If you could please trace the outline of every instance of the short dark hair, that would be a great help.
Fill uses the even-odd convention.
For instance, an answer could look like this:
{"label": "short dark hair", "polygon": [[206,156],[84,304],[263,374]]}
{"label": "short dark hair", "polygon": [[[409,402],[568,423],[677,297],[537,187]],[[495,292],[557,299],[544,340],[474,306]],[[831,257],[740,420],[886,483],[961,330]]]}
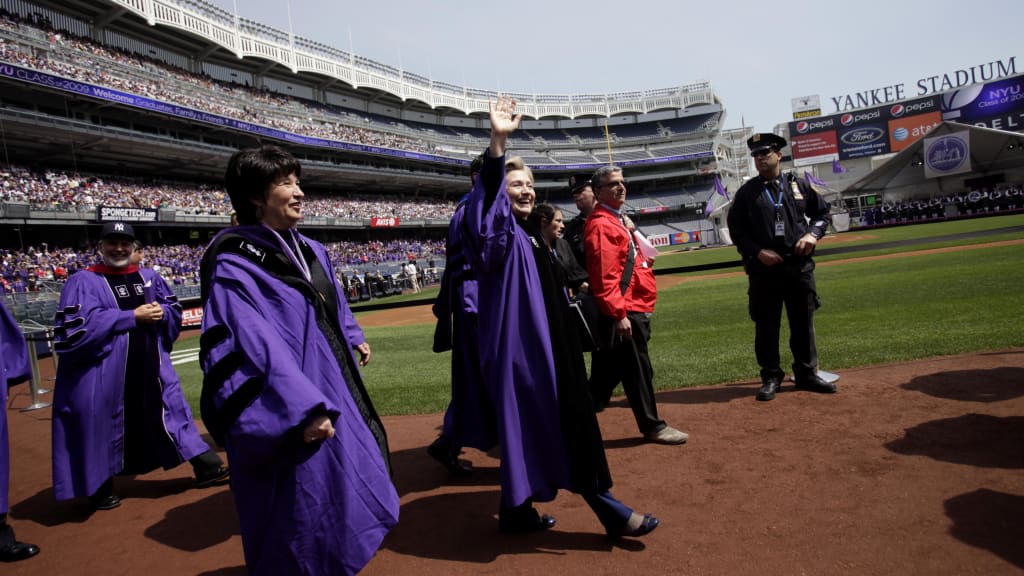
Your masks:
{"label": "short dark hair", "polygon": [[240,224],[245,225],[259,224],[261,214],[253,200],[265,201],[268,187],[279,179],[293,174],[297,177],[301,177],[301,166],[296,158],[286,150],[274,145],[265,145],[260,147],[239,150],[230,158],[225,175],[225,186]]}
{"label": "short dark hair", "polygon": [[543,203],[535,205],[527,220],[539,230],[543,224],[541,223],[545,220],[549,222],[554,219],[555,212],[560,210],[560,209],[550,204]]}
{"label": "short dark hair", "polygon": [[622,169],[620,167],[613,165],[607,165],[599,168],[593,173],[590,180],[592,186],[595,191],[599,188],[604,186],[607,181],[610,180],[612,175],[618,173],[622,173]]}

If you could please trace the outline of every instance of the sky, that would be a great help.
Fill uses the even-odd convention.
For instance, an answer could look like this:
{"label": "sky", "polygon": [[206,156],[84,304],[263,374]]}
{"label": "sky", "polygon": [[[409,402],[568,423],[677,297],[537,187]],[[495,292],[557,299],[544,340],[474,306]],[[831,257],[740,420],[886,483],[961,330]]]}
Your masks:
{"label": "sky", "polygon": [[240,16],[439,81],[488,90],[551,94],[605,93],[673,87],[708,80],[727,110],[723,128],[747,126],[763,132],[792,119],[792,98],[820,95],[823,115],[837,112],[831,98],[901,84],[908,98],[918,95],[918,80],[998,61],[1008,66],[1013,57],[1017,73],[1024,73],[1024,45],[1020,31],[1024,3],[1019,0],[973,0],[964,3],[945,0],[862,0],[855,2],[784,0],[520,0],[514,3],[453,0],[423,1],[353,0],[209,0],[212,4]]}

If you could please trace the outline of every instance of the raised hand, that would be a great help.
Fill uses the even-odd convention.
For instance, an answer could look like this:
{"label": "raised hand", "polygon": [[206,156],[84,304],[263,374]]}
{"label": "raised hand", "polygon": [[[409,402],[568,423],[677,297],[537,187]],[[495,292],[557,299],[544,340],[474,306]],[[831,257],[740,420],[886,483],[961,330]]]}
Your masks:
{"label": "raised hand", "polygon": [[516,103],[515,99],[509,96],[498,96],[496,102],[489,102],[489,118],[491,126],[491,138],[489,152],[491,157],[499,157],[504,155],[506,142],[509,134],[513,133],[519,126],[521,119],[521,115],[515,113]]}

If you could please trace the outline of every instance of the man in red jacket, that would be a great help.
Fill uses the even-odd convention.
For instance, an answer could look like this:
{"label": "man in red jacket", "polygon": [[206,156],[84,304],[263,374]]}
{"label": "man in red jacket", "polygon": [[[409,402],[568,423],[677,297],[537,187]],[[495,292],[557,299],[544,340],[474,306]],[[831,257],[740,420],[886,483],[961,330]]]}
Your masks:
{"label": "man in red jacket", "polygon": [[585,250],[592,293],[606,324],[611,326],[602,350],[595,353],[608,355],[612,360],[608,365],[616,367],[640,431],[647,441],[664,444],[684,444],[688,439],[688,435],[669,426],[658,417],[653,387],[653,371],[648,352],[648,342],[650,338],[650,320],[657,298],[657,288],[651,265],[638,251],[632,233],[626,226],[620,211],[626,200],[627,190],[621,167],[606,166],[597,170],[590,180],[599,203],[585,224]]}

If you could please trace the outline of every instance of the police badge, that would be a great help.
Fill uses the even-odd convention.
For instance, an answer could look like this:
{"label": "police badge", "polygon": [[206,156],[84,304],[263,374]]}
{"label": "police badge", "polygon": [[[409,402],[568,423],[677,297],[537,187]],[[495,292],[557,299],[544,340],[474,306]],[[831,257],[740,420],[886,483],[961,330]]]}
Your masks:
{"label": "police badge", "polygon": [[795,200],[803,200],[804,198],[798,184],[797,180],[795,178],[790,181],[792,195]]}

